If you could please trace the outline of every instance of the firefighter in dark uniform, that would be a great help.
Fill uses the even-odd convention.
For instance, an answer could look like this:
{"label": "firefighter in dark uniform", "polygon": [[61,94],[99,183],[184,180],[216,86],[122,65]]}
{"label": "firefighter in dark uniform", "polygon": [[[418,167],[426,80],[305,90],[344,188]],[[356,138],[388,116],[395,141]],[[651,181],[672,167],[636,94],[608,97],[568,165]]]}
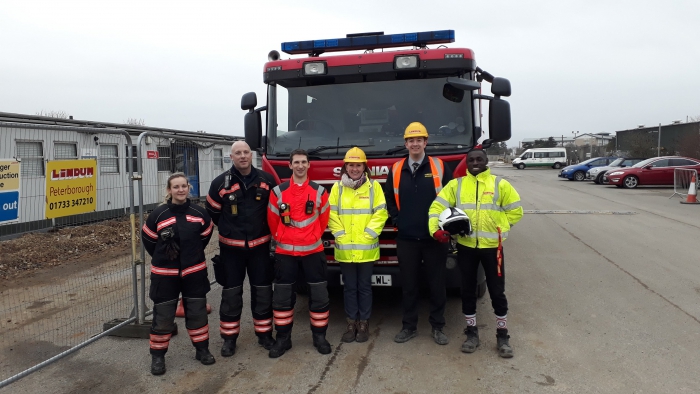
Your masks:
{"label": "firefighter in dark uniform", "polygon": [[252,167],[252,153],[248,144],[243,141],[237,141],[232,145],[230,155],[233,165],[230,169],[213,180],[207,197],[206,206],[214,222],[218,227],[219,236],[220,256],[214,258],[214,265],[216,281],[223,286],[220,310],[220,333],[224,341],[221,350],[221,356],[228,357],[234,355],[239,334],[243,302],[243,284],[247,271],[251,293],[251,307],[255,332],[260,345],[269,350],[274,342],[272,335],[272,282],[274,275],[273,267],[270,257],[270,232],[266,218],[266,211],[271,189],[277,184],[271,174]]}
{"label": "firefighter in dark uniform", "polygon": [[437,344],[444,345],[448,343],[448,339],[443,330],[445,323],[444,313],[446,302],[446,294],[445,281],[449,236],[435,238],[428,230],[428,212],[431,204],[442,188],[453,178],[440,158],[428,156],[425,151],[428,139],[428,132],[424,125],[418,122],[413,122],[405,129],[404,138],[409,155],[394,164],[385,184],[385,192],[387,208],[398,231],[396,240],[402,290],[403,317],[402,322],[402,330],[393,338],[396,343],[404,343],[417,336],[418,308],[418,294],[421,263],[425,268],[425,278],[430,291],[430,308],[429,321],[432,327],[431,335]]}
{"label": "firefighter in dark uniform", "polygon": [[150,213],[142,229],[142,238],[145,249],[152,256],[151,271],[150,297],[153,302],[153,320],[150,332],[150,352],[152,356],[151,373],[156,376],[166,373],[165,356],[174,327],[174,322],[179,296],[181,292],[187,331],[196,350],[195,358],[205,365],[214,364],[215,360],[208,349],[209,341],[209,330],[206,306],[206,295],[210,289],[204,251],[212,235],[213,224],[205,209],[190,203],[188,196],[190,186],[185,175],[179,172],[169,176],[166,201]]}
{"label": "firefighter in dark uniform", "polygon": [[331,346],[325,337],[329,318],[329,300],[327,288],[327,263],[321,237],[329,221],[330,212],[327,191],[321,186],[309,180],[307,174],[309,166],[308,155],[304,150],[299,149],[291,152],[290,159],[291,179],[274,188],[268,208],[268,222],[276,243],[275,256],[275,273],[276,279],[273,300],[273,312],[275,328],[277,332],[276,340],[269,352],[270,359],[279,357],[292,347],[291,335],[296,297],[294,286],[299,277],[299,268],[303,270],[304,276],[309,286],[309,302],[310,324],[314,346],[320,354],[330,354]]}

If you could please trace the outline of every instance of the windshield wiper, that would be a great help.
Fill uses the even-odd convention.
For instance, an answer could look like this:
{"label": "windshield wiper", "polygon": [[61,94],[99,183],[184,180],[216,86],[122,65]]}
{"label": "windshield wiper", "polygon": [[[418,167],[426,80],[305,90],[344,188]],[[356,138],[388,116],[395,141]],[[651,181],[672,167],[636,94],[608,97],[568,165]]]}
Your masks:
{"label": "windshield wiper", "polygon": [[[428,143],[427,145],[428,147],[433,146],[452,146],[469,147],[465,144],[459,143],[435,142],[437,143]],[[397,146],[386,151],[385,154],[388,154],[387,155],[396,153],[406,149],[406,147],[402,145],[403,146]]]}
{"label": "windshield wiper", "polygon": [[405,146],[401,145],[402,146],[397,146],[386,151],[385,154],[390,155],[388,154],[393,154],[402,150],[405,150],[406,148]]}
{"label": "windshield wiper", "polygon": [[331,149],[350,148],[356,147],[361,148],[370,147],[374,145],[356,145],[352,144],[354,145],[347,145],[325,146],[320,146],[307,152],[310,155]]}

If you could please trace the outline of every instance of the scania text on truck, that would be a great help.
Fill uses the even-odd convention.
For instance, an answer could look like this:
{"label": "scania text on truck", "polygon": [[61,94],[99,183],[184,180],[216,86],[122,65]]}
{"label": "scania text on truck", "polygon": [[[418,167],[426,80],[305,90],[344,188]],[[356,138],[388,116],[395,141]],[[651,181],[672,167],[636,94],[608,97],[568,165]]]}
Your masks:
{"label": "scania text on truck", "polygon": [[[251,148],[262,153],[262,169],[274,175],[279,182],[291,177],[288,161],[290,152],[298,148],[306,149],[310,157],[309,178],[329,189],[339,178],[345,152],[352,147],[360,147],[366,154],[371,175],[380,182],[385,181],[393,163],[406,156],[403,135],[406,126],[412,122],[422,122],[430,133],[426,154],[441,158],[455,177],[466,175],[466,154],[482,137],[481,100],[489,100],[488,138],[481,143],[485,146],[510,139],[511,134],[510,105],[500,97],[508,97],[512,91],[508,79],[495,77],[477,67],[473,51],[466,48],[449,48],[443,44],[454,43],[454,30],[438,31],[386,35],[382,32],[350,34],[343,38],[288,42],[282,43],[282,51],[294,57],[281,60],[278,51],[271,51],[263,70],[263,80],[267,87],[266,106],[256,108],[257,98],[254,92],[243,94],[241,108],[248,111],[244,116],[245,138]],[[373,285],[400,286],[394,227],[390,218],[380,236],[381,257],[374,267]],[[339,285],[341,281],[339,265],[333,259],[334,238],[327,230],[322,240],[328,257],[328,285]],[[446,261],[448,288],[458,288],[461,284],[455,255],[450,255]],[[490,82],[492,96],[481,94],[481,81]],[[265,111],[265,133],[263,137],[261,115]],[[483,294],[485,287],[482,274],[479,293]],[[334,52],[347,52],[339,55],[328,55]]]}

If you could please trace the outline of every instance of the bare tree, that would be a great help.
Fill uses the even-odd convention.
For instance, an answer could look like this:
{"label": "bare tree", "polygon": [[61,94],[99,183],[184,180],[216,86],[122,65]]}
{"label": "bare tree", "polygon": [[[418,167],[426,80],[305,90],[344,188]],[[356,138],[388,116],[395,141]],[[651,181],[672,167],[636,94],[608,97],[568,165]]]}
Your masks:
{"label": "bare tree", "polygon": [[689,122],[693,122],[700,121],[700,115],[696,115],[698,116],[689,116]]}
{"label": "bare tree", "polygon": [[35,113],[35,115],[40,116],[56,118],[61,119],[68,119],[68,114],[64,111],[46,111],[42,110]]}

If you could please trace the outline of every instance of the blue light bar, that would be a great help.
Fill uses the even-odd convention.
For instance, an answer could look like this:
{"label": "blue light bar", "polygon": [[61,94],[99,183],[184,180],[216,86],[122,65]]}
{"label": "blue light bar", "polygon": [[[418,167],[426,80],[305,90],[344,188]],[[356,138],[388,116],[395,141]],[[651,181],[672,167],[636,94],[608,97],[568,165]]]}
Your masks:
{"label": "blue light bar", "polygon": [[437,31],[410,33],[386,35],[364,35],[345,38],[318,40],[285,42],[281,44],[281,50],[288,54],[317,54],[325,52],[330,52],[354,50],[366,50],[406,46],[416,46],[421,47],[430,44],[438,44],[451,43],[455,41],[454,29]]}

